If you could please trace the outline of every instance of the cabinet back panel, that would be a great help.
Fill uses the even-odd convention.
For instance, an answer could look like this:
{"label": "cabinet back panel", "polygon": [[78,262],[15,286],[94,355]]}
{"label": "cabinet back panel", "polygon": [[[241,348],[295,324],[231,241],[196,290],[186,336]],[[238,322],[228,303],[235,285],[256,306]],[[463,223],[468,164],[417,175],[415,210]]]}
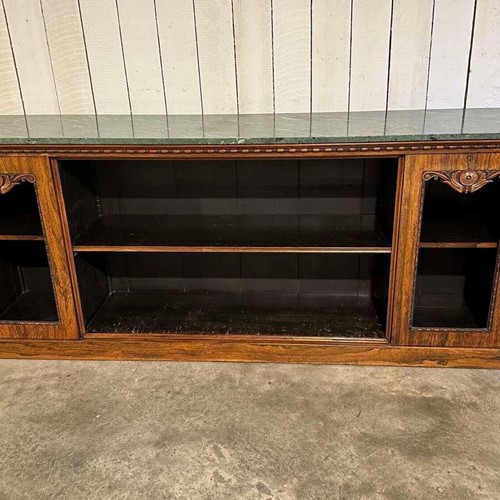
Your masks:
{"label": "cabinet back panel", "polygon": [[[329,296],[352,301],[362,300],[371,296],[374,288],[384,289],[379,282],[382,273],[382,281],[388,280],[389,255],[347,254],[284,254],[264,253],[260,254],[176,253],[90,253],[80,253],[76,258],[78,278],[84,302],[95,302],[95,297],[104,295],[97,293],[95,287],[111,292],[116,291],[137,291],[250,293],[281,294],[300,296]],[[92,310],[94,306],[89,305],[87,309]],[[86,296],[93,297],[86,300]]]}
{"label": "cabinet back panel", "polygon": [[[372,215],[376,213],[378,197],[382,196],[383,180],[391,176],[390,183],[395,184],[396,160],[348,160],[198,161],[94,161],[95,173],[90,168],[84,173],[84,162],[61,161],[62,179],[70,223],[76,225],[82,222],[71,219],[75,216],[75,208],[82,205],[92,191],[101,215],[234,215],[277,214]],[[96,214],[91,213],[96,205],[91,203],[87,213],[95,218]]]}

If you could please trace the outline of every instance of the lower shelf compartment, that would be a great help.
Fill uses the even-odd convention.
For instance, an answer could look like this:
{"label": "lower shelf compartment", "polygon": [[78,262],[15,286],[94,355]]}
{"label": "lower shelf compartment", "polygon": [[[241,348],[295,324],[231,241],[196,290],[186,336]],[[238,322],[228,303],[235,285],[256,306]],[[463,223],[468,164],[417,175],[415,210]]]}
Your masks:
{"label": "lower shelf compartment", "polygon": [[16,300],[0,315],[0,322],[58,322],[58,317],[54,294],[50,291],[27,291],[18,296]]}
{"label": "lower shelf compartment", "polygon": [[384,338],[384,329],[374,304],[368,301],[353,303],[345,303],[336,298],[336,302],[320,308],[317,304],[323,302],[332,302],[330,297],[301,297],[300,303],[296,296],[281,296],[277,299],[267,295],[247,295],[236,293],[173,293],[151,292],[114,292],[107,297],[87,326],[87,333],[136,333],[211,334],[232,334],[359,338]]}
{"label": "lower shelf compartment", "polygon": [[75,261],[86,333],[150,333],[244,335],[268,335],[303,337],[384,338],[386,330],[387,302],[390,254],[307,254],[241,253],[148,253],[82,252],[77,254]]}
{"label": "lower shelf compartment", "polygon": [[478,323],[471,310],[466,306],[453,306],[449,307],[429,306],[419,306],[414,308],[414,315],[413,326],[425,328],[432,324],[432,328],[467,329],[478,329]]}
{"label": "lower shelf compartment", "polygon": [[55,294],[45,245],[43,241],[0,241],[0,322],[31,322],[35,323],[58,322]]}
{"label": "lower shelf compartment", "polygon": [[494,282],[497,263],[497,249],[493,248],[476,249],[452,248],[423,248],[419,249],[412,325],[422,328],[477,329],[488,329],[493,305]]}

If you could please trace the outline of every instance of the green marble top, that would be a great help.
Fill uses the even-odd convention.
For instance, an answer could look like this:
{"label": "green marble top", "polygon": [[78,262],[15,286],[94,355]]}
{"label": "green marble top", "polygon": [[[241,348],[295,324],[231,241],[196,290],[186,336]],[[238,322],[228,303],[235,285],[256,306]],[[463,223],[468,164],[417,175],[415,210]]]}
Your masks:
{"label": "green marble top", "polygon": [[242,144],[283,143],[336,143],[429,140],[500,139],[500,108],[488,109],[472,109],[424,110],[376,112],[232,115],[56,115],[0,116],[0,144]]}

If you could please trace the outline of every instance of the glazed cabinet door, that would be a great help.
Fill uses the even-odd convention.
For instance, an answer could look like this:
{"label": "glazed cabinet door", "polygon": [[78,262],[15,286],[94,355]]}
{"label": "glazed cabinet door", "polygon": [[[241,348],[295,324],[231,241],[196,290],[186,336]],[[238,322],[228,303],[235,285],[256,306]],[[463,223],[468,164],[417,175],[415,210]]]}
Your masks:
{"label": "glazed cabinet door", "polygon": [[0,339],[61,339],[78,337],[77,323],[61,224],[53,185],[50,165],[48,159],[31,157],[0,157]]}
{"label": "glazed cabinet door", "polygon": [[401,217],[399,229],[395,286],[392,343],[400,345],[475,347],[489,347],[500,346],[500,295],[498,291],[499,260],[498,253],[500,230],[500,154],[445,154],[409,156],[405,159]]}

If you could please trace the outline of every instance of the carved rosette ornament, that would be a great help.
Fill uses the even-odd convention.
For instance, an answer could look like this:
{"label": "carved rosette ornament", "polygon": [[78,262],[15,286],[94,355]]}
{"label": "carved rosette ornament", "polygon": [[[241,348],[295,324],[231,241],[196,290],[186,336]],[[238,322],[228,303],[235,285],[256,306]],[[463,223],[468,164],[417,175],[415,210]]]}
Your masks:
{"label": "carved rosette ornament", "polygon": [[494,171],[480,170],[476,171],[470,170],[458,170],[456,171],[437,171],[425,172],[423,175],[423,181],[435,180],[439,180],[448,185],[456,191],[463,194],[467,194],[476,192],[487,184],[492,182],[496,177],[500,177],[500,171]]}
{"label": "carved rosette ornament", "polygon": [[35,178],[33,174],[7,174],[3,173],[5,174],[0,174],[0,194],[4,194],[8,193],[11,189],[22,182],[26,182],[33,183],[35,182]]}

